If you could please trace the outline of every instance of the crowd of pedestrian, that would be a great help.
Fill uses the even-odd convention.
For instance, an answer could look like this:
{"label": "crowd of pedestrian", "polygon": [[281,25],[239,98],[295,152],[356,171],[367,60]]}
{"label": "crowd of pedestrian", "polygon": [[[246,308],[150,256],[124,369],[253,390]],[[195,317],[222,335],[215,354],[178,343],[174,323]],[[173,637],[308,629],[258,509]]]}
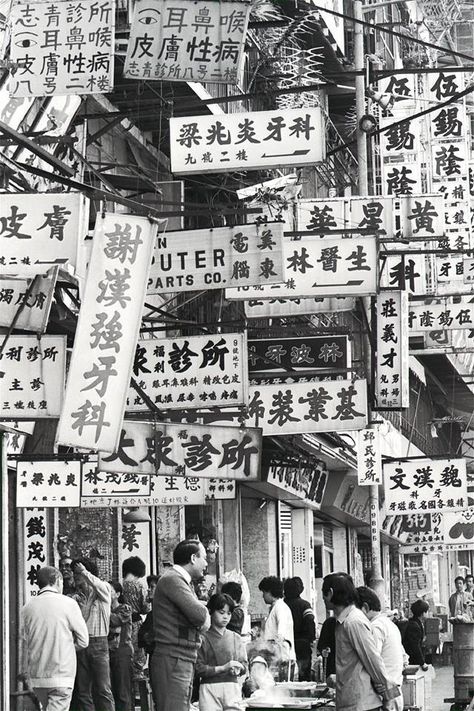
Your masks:
{"label": "crowd of pedestrian", "polygon": [[[161,576],[145,576],[145,564],[136,556],[123,561],[122,582],[101,580],[94,562],[85,558],[71,561],[71,575],[62,572],[50,566],[38,571],[39,594],[22,609],[24,669],[45,711],[132,711],[138,686],[144,679],[147,666],[156,711],[189,711],[191,702],[199,703],[200,711],[238,711],[243,696],[258,688],[260,681],[309,681],[313,679],[312,656],[316,627],[312,605],[301,596],[304,590],[302,580],[296,577],[283,581],[275,576],[263,577],[258,586],[269,613],[259,635],[249,643],[243,631],[247,615],[241,604],[243,586],[231,580],[215,592],[207,590],[204,575],[207,565],[206,549],[198,539],[181,541],[174,550],[173,563]],[[349,574],[334,572],[323,579],[322,594],[329,615],[321,627],[317,648],[324,661],[324,675],[329,686],[335,689],[337,711],[367,711],[371,710],[402,711],[402,672],[407,663],[427,668],[424,650],[424,618],[430,606],[423,599],[412,603],[412,616],[403,629],[403,636],[396,624],[383,613],[381,602],[373,590],[366,587],[356,588]],[[472,575],[465,581],[456,580],[456,592],[449,603],[454,612],[472,602]]]}

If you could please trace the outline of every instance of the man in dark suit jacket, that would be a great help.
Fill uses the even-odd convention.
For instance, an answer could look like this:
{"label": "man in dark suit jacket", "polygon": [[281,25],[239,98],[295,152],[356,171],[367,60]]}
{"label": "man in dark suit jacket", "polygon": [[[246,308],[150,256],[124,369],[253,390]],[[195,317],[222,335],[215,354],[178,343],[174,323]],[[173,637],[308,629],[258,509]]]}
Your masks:
{"label": "man in dark suit jacket", "polygon": [[206,551],[203,545],[197,540],[186,540],[180,542],[173,552],[174,565],[161,576],[156,587],[153,603],[153,622],[155,646],[150,662],[150,674],[153,694],[158,711],[188,711],[194,674],[194,669],[200,642],[200,633],[206,631],[210,625],[209,613],[205,605],[197,599],[191,582],[200,578],[207,566]]}

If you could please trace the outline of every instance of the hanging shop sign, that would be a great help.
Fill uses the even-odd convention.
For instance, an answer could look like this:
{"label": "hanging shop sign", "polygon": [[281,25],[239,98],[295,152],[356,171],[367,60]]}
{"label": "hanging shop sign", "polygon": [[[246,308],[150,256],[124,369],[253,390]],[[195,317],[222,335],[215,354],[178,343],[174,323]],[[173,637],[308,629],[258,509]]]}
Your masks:
{"label": "hanging shop sign", "polygon": [[0,203],[0,274],[5,275],[19,274],[33,276],[40,273],[44,273],[53,265],[76,265],[79,239],[83,238],[79,228],[88,217],[89,200],[85,198],[79,193],[3,193]]}
{"label": "hanging shop sign", "polygon": [[401,516],[402,524],[400,530],[401,548],[401,552],[405,554],[414,553],[428,553],[445,551],[443,529],[443,521],[444,515],[436,513],[428,514],[423,514],[419,513],[408,516]]}
{"label": "hanging shop sign", "polygon": [[356,430],[364,428],[367,423],[367,385],[365,380],[341,380],[335,381],[292,383],[277,385],[250,386],[246,425],[262,428],[264,435],[277,435],[344,430]]}
{"label": "hanging shop sign", "polygon": [[[192,409],[211,406],[233,406],[246,404],[248,399],[247,343],[245,335],[236,333],[200,336],[192,336],[185,338],[142,340],[138,342],[132,374],[149,398],[162,409]],[[149,410],[147,406],[133,388],[129,388],[127,411]]]}
{"label": "hanging shop sign", "polygon": [[[275,286],[271,293],[267,290],[268,298],[331,296],[357,296],[375,294],[377,290],[377,245],[375,236],[357,237],[349,239],[312,237],[297,241],[283,240],[284,268],[283,283]],[[226,289],[226,297],[232,299],[261,299],[263,293],[257,289],[250,289],[246,291],[234,289]]]}
{"label": "hanging shop sign", "polygon": [[[393,116],[384,117],[380,117],[380,152],[383,157],[402,156],[409,154],[417,154],[420,148],[421,121],[418,119],[410,119],[410,113],[406,113],[402,116],[399,111],[396,123]],[[406,117],[406,121],[402,120]]]}
{"label": "hanging shop sign", "polygon": [[[262,294],[261,298],[248,299],[244,304],[245,314],[246,318],[268,318],[320,313],[330,313],[347,311],[351,311],[355,306],[355,299],[351,297],[345,297],[302,299],[276,298],[272,297],[270,293],[271,287],[261,286]],[[226,297],[229,298],[229,292],[241,291],[246,289],[246,287],[242,287],[238,289],[226,290]]]}
{"label": "hanging shop sign", "polygon": [[310,458],[286,456],[272,458],[265,470],[266,481],[271,484],[305,501],[311,508],[320,509],[328,478],[328,471],[326,465]]}
{"label": "hanging shop sign", "polygon": [[83,472],[81,506],[86,508],[103,507],[165,506],[180,505],[202,505],[205,501],[205,480],[194,476],[177,476],[173,475],[159,476],[134,472],[105,472],[98,470],[96,463],[89,466],[84,465]]}
{"label": "hanging shop sign", "polygon": [[431,292],[427,276],[426,258],[424,254],[411,254],[409,250],[404,254],[392,254],[388,250],[379,252],[380,276],[381,290],[399,290],[406,291],[412,294],[418,295]]}
{"label": "hanging shop sign", "polygon": [[349,214],[346,220],[346,227],[351,229],[372,230],[381,235],[391,235],[394,228],[394,199],[389,197],[375,196],[369,197],[353,197],[348,200]]}
{"label": "hanging shop sign", "polygon": [[445,545],[445,549],[452,550],[472,550],[474,538],[474,508],[464,510],[451,513],[444,512],[442,526]]}
{"label": "hanging shop sign", "polygon": [[282,251],[283,237],[283,225],[279,221],[262,225],[256,223],[236,226],[173,232],[158,236],[148,283],[148,293],[153,294],[159,293],[214,289],[220,289],[230,285],[237,286],[269,284],[283,281]]}
{"label": "hanging shop sign", "polygon": [[339,230],[343,230],[346,226],[346,204],[343,198],[326,199],[305,199],[297,201],[297,222],[298,230],[305,231],[317,232],[322,235]]}
{"label": "hanging shop sign", "polygon": [[463,279],[464,283],[469,284],[474,284],[474,258],[463,258]]}
{"label": "hanging shop sign", "polygon": [[399,198],[399,207],[402,230],[402,234],[405,239],[417,238],[419,240],[423,238],[439,237],[445,234],[445,208],[443,196],[438,194],[432,194],[430,195],[416,195]]}
{"label": "hanging shop sign", "polygon": [[382,470],[381,457],[380,434],[378,426],[371,426],[373,427],[360,430],[357,435],[357,461],[358,483],[361,486],[366,486],[382,483]]}
{"label": "hanging shop sign", "polygon": [[300,166],[321,162],[325,156],[325,131],[321,107],[215,115],[176,117],[170,119],[170,135],[171,169],[174,174],[198,174],[239,170],[261,170],[283,166]]}
{"label": "hanging shop sign", "polygon": [[466,173],[468,169],[468,147],[465,140],[457,140],[453,139],[452,141],[434,141],[431,145],[431,155],[432,177],[434,181],[458,177]]}
{"label": "hanging shop sign", "polygon": [[216,3],[205,0],[181,0],[179,6],[172,0],[138,0],[134,7],[124,73],[125,78],[179,82],[207,82],[239,85],[242,78],[244,56],[244,47],[251,3],[241,2]]}
{"label": "hanging shop sign", "polygon": [[436,303],[410,302],[408,317],[409,327],[414,331],[421,331],[469,329],[474,329],[474,299],[466,297],[460,299],[457,303],[453,303],[453,299],[445,299],[440,303]]}
{"label": "hanging shop sign", "polygon": [[260,475],[261,433],[259,429],[197,425],[160,423],[156,424],[125,421],[121,433],[120,442],[116,452],[109,456],[99,453],[99,470],[107,472],[137,473],[214,478],[247,480],[258,480]]}
{"label": "hanging shop sign", "polygon": [[205,493],[206,501],[213,500],[233,500],[236,496],[236,484],[235,480],[217,479],[205,479]]}
{"label": "hanging shop sign", "polygon": [[408,300],[408,292],[398,291],[383,291],[377,296],[376,303],[376,364],[375,397],[377,409],[396,410],[409,407],[409,369]]}
{"label": "hanging shop sign", "polygon": [[115,3],[110,0],[59,0],[53,4],[46,2],[20,2],[13,4],[11,12],[11,60],[17,67],[10,80],[10,95],[14,97],[107,93],[113,90]]}
{"label": "hanging shop sign", "polygon": [[27,435],[20,432],[9,432],[4,434],[4,440],[6,444],[6,451],[7,457],[14,455],[22,454],[26,441]]}
{"label": "hanging shop sign", "polygon": [[49,545],[49,540],[50,530],[47,512],[44,508],[28,508],[23,511],[23,515],[21,519],[22,537],[22,564],[20,570],[24,571],[23,590],[25,603],[38,594],[39,590],[37,576],[39,569],[50,564]]}
{"label": "hanging shop sign", "polygon": [[112,452],[117,448],[139,331],[148,275],[157,229],[147,218],[120,214],[107,214],[97,217],[90,264],[75,337],[75,342],[69,368],[66,395],[57,431],[57,442],[65,445]]}
{"label": "hanging shop sign", "polygon": [[419,162],[409,162],[404,160],[396,163],[388,162],[382,162],[382,193],[385,195],[398,197],[406,195],[411,196],[415,194],[422,194],[423,187],[421,177],[421,167]]}
{"label": "hanging shop sign", "polygon": [[81,461],[63,461],[54,460],[50,461],[17,461],[17,496],[16,503],[17,507],[25,508],[38,506],[45,507],[78,507],[80,503]]}
{"label": "hanging shop sign", "polygon": [[398,74],[396,75],[378,79],[377,86],[379,92],[383,94],[388,94],[392,96],[394,101],[391,111],[398,113],[414,106],[416,102],[417,96],[415,87],[416,83],[416,74]]}
{"label": "hanging shop sign", "polygon": [[59,267],[52,267],[45,276],[39,275],[35,278],[25,279],[6,279],[0,278],[0,327],[10,327],[14,322],[14,328],[39,333],[44,333],[48,322],[51,305]]}
{"label": "hanging shop sign", "polygon": [[312,371],[316,373],[340,369],[344,372],[350,365],[350,344],[347,336],[310,336],[308,337],[251,339],[248,344],[248,351],[249,373],[272,373],[283,372],[287,375],[295,375],[299,371]]}
{"label": "hanging shop sign", "polygon": [[456,459],[434,460],[427,458],[414,460],[384,462],[383,467],[385,486],[385,505],[388,513],[399,513],[434,512],[443,513],[461,510],[467,507],[467,490],[466,459]]}
{"label": "hanging shop sign", "polygon": [[64,390],[66,359],[66,336],[44,336],[40,338],[28,335],[13,335],[8,337],[7,345],[0,357],[0,419],[21,419],[54,418],[59,416],[64,398]]}
{"label": "hanging shop sign", "polygon": [[[426,74],[426,80],[428,87],[428,97],[431,102],[436,103],[452,99],[464,89],[465,85],[463,73],[456,72],[450,73],[447,71],[442,71],[438,74]],[[459,101],[463,102],[462,96]]]}

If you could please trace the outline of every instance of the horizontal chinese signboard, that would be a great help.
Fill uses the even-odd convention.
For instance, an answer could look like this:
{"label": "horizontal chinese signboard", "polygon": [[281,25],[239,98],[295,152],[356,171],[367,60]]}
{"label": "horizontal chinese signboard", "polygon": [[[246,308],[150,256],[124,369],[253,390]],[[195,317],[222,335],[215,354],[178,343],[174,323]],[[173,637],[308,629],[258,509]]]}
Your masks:
{"label": "horizontal chinese signboard", "polygon": [[250,3],[232,2],[218,3],[206,0],[180,0],[179,6],[174,0],[137,0],[133,10],[133,19],[125,64],[124,75],[130,78],[163,81],[204,82],[236,84],[241,80],[244,55],[243,51],[247,28]]}
{"label": "horizontal chinese signboard", "polygon": [[299,166],[321,162],[325,156],[325,131],[321,108],[317,107],[216,115],[176,117],[170,119],[170,135],[171,169],[174,174],[198,174],[239,170],[255,170],[273,168],[281,166]]}
{"label": "horizontal chinese signboard", "polygon": [[442,513],[464,509],[467,504],[467,492],[466,459],[460,459],[432,460],[427,458],[414,460],[384,462],[383,467],[385,486],[385,505],[388,513],[409,514],[417,512],[435,512]]}
{"label": "horizontal chinese signboard", "polygon": [[[344,311],[351,311],[355,306],[355,301],[353,297],[300,299],[282,298],[276,298],[269,293],[271,287],[267,287],[261,286],[262,294],[261,298],[254,298],[244,302],[245,314],[247,318],[266,318],[290,316],[319,313],[328,313]],[[236,293],[236,289],[226,290],[226,297],[230,299],[229,292]]]}
{"label": "horizontal chinese signboard", "polygon": [[450,513],[444,513],[442,526],[445,545],[445,548],[452,550],[458,549],[460,550],[465,549],[472,550],[474,542],[474,508]]}
{"label": "horizontal chinese signboard", "polygon": [[[246,404],[248,380],[246,338],[241,334],[221,334],[214,336],[192,336],[187,338],[140,340],[137,347],[133,374],[142,389],[155,404],[167,409],[182,409],[207,407],[211,405],[222,406],[233,406]],[[131,388],[128,396],[127,411],[149,410],[136,391]]]}
{"label": "horizontal chinese signboard", "polygon": [[251,480],[258,480],[260,475],[261,433],[259,429],[197,425],[160,423],[156,424],[124,421],[119,446],[116,452],[110,456],[99,455],[99,471],[154,474],[211,478]]}
{"label": "horizontal chinese signboard", "polygon": [[364,428],[367,423],[367,386],[365,380],[342,380],[338,381],[310,382],[274,385],[250,386],[247,425],[263,428],[263,435],[282,435],[299,433],[322,432],[341,430],[356,430]]}
{"label": "horizontal chinese signboard", "polygon": [[249,370],[250,374],[260,372],[267,373],[284,372],[288,375],[293,375],[293,371],[308,371],[323,372],[328,370],[345,369],[349,367],[350,351],[348,336],[309,336],[309,337],[257,339],[249,340],[248,350]]}
{"label": "horizontal chinese signboard", "polygon": [[443,527],[442,522],[445,515],[436,513],[430,514],[419,514],[406,515],[402,516],[402,524],[400,530],[400,537],[402,545],[401,551],[404,553],[427,553],[441,551],[444,549]]}
{"label": "horizontal chinese signboard", "polygon": [[117,448],[138,337],[149,269],[157,227],[146,218],[116,213],[98,216],[94,234],[92,251],[69,370],[66,395],[57,433],[57,442],[65,445],[112,452]]}
{"label": "horizontal chinese signboard", "polygon": [[25,508],[41,506],[42,507],[78,507],[80,503],[81,461],[53,461],[18,461],[17,466],[17,495],[16,506]]}
{"label": "horizontal chinese signboard", "polygon": [[17,68],[10,78],[10,94],[15,97],[78,94],[109,93],[113,87],[115,4],[113,0],[72,0],[68,2],[17,2],[11,8],[11,60]]}
{"label": "horizontal chinese signboard", "polygon": [[66,359],[66,336],[45,336],[38,338],[32,335],[13,335],[8,338],[6,346],[0,357],[0,419],[19,419],[58,418],[64,398],[64,390]]}
{"label": "horizontal chinese signboard", "polygon": [[[358,296],[375,294],[377,290],[377,247],[376,238],[372,236],[360,237],[356,236],[350,239],[309,237],[298,241],[283,239],[284,276],[282,285],[276,285],[267,298],[346,296]],[[251,287],[248,291],[233,289],[226,289],[226,297],[232,299],[262,299],[260,290]]]}
{"label": "horizontal chinese signboard", "polygon": [[255,224],[173,232],[158,236],[149,278],[148,293],[152,294],[181,291],[217,289],[232,285],[239,286],[275,283],[283,281],[282,251],[283,223],[274,222],[263,225]]}
{"label": "horizontal chinese signboard", "polygon": [[55,284],[57,277],[58,267],[53,267],[46,276],[39,276],[33,279],[0,279],[0,327],[10,327],[15,319],[14,328],[41,333],[45,331],[49,317]]}
{"label": "horizontal chinese signboard", "polygon": [[414,331],[423,331],[465,329],[474,329],[474,299],[465,299],[455,304],[450,300],[444,300],[440,303],[432,303],[426,304],[422,302],[411,302],[408,315],[409,321],[409,327]]}
{"label": "horizontal chinese signboard", "polygon": [[79,239],[83,239],[82,228],[88,215],[89,201],[78,193],[3,193],[0,202],[0,274],[9,275],[14,274],[33,275],[46,272],[53,264],[62,265],[68,263],[72,266],[76,266]]}
{"label": "horizontal chinese signboard", "polygon": [[266,481],[304,501],[310,508],[320,509],[328,478],[328,470],[324,464],[315,462],[315,460],[302,457],[286,457],[281,459],[275,458],[271,460],[266,468]]}
{"label": "horizontal chinese signboard", "polygon": [[84,464],[81,503],[82,507],[164,506],[173,505],[202,505],[205,501],[205,486],[206,480],[193,476],[178,477],[173,475],[161,476],[128,472],[100,472],[95,463],[88,466]]}

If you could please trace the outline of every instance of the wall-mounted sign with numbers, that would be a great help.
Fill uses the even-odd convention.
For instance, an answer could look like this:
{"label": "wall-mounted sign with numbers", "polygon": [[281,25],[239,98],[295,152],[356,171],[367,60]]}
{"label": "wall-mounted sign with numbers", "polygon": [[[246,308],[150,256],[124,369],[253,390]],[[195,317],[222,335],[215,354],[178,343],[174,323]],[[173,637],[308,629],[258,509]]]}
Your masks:
{"label": "wall-mounted sign with numbers", "polygon": [[374,426],[371,428],[363,429],[358,432],[357,443],[357,461],[358,483],[361,486],[368,486],[374,484],[380,484],[382,480],[381,450],[380,443],[380,432],[378,426]]}
{"label": "wall-mounted sign with numbers", "polygon": [[445,513],[451,511],[461,510],[467,507],[467,488],[466,459],[434,460],[427,458],[405,461],[392,461],[383,463],[383,470],[385,486],[385,504],[387,513],[408,514],[419,512],[430,512]]}
{"label": "wall-mounted sign with numbers", "polygon": [[65,445],[112,452],[117,448],[139,331],[148,275],[157,229],[147,218],[116,213],[98,216],[94,234],[92,251],[69,370],[65,400],[57,432],[57,442]]}
{"label": "wall-mounted sign with numbers", "polygon": [[377,347],[376,358],[375,399],[377,409],[403,409],[409,407],[409,370],[408,347],[408,293],[403,291],[383,291],[377,296],[376,303]]}
{"label": "wall-mounted sign with numbers", "polygon": [[14,97],[106,93],[113,90],[115,4],[113,0],[73,0],[54,2],[18,2],[11,7],[11,59],[17,67],[10,80],[10,94]]}
{"label": "wall-mounted sign with numbers", "polygon": [[33,335],[13,335],[8,338],[6,346],[0,357],[0,419],[21,419],[54,418],[59,416],[64,398],[64,388],[66,361],[66,336],[43,336],[39,338]]}
{"label": "wall-mounted sign with numbers", "polygon": [[455,330],[462,329],[474,329],[474,298],[465,297],[455,303],[450,299],[444,299],[440,302],[436,303],[410,302],[408,318],[410,328],[414,331]]}
{"label": "wall-mounted sign with numbers", "polygon": [[76,266],[79,240],[83,238],[82,228],[88,218],[89,200],[78,193],[4,193],[0,201],[0,274],[9,275],[15,274],[33,275],[45,273],[54,264]]}
{"label": "wall-mounted sign with numbers", "polygon": [[345,376],[344,369],[349,368],[350,352],[350,344],[347,336],[313,336],[307,337],[250,339],[248,346],[249,373],[282,373],[293,376],[299,371],[313,371],[317,372],[332,371],[340,369]]}
{"label": "wall-mounted sign with numbers", "polygon": [[160,423],[155,425],[147,423],[124,421],[120,441],[117,451],[109,456],[99,453],[99,471],[137,473],[211,478],[250,480],[258,480],[260,475],[261,433],[259,429],[197,425]]}
{"label": "wall-mounted sign with numbers", "polygon": [[198,174],[239,170],[255,170],[288,166],[300,166],[321,162],[325,156],[325,132],[321,109],[317,107],[290,109],[231,114],[177,117],[170,119],[170,135],[171,169],[174,174]]}
{"label": "wall-mounted sign with numbers", "polygon": [[[211,406],[233,406],[246,404],[248,383],[246,337],[241,334],[220,334],[169,339],[139,340],[136,353],[133,373],[143,390],[154,403],[165,409],[193,409]],[[135,390],[130,387],[126,410],[131,411],[149,410]]]}
{"label": "wall-mounted sign with numbers", "polygon": [[[266,318],[298,315],[320,313],[329,313],[347,311],[351,311],[355,306],[355,300],[351,297],[318,298],[307,299],[275,298],[271,293],[271,287],[262,286],[259,298],[253,298],[246,301],[244,305],[246,318]],[[244,288],[230,290],[232,294],[239,290],[246,289]],[[229,298],[229,290],[226,290],[226,297]]]}
{"label": "wall-mounted sign with numbers", "polygon": [[149,278],[148,293],[153,294],[180,291],[219,289],[228,286],[237,286],[269,284],[283,281],[282,251],[283,231],[283,222],[272,222],[263,225],[253,224],[188,231],[169,232],[158,236]]}
{"label": "wall-mounted sign with numbers", "polygon": [[22,515],[22,564],[21,568],[24,572],[25,577],[23,581],[24,599],[25,603],[38,594],[39,590],[37,579],[38,570],[43,567],[51,564],[49,545],[49,538],[50,532],[47,511],[43,508],[34,508],[23,509]]}
{"label": "wall-mounted sign with numbers", "polygon": [[78,507],[80,503],[81,461],[53,461],[17,461],[17,496],[16,505],[23,508],[40,506],[45,507]]}
{"label": "wall-mounted sign with numbers", "polygon": [[247,1],[218,3],[206,0],[137,0],[134,9],[124,73],[127,78],[179,82],[206,82],[230,84],[238,84],[242,76],[244,49],[250,5]]}
{"label": "wall-mounted sign with numbers", "polygon": [[283,284],[277,284],[263,292],[255,288],[246,290],[226,289],[226,297],[232,299],[285,298],[327,296],[357,296],[375,294],[377,290],[377,252],[376,237],[372,236],[360,237],[355,235],[352,239],[311,237],[296,241],[283,239],[284,267]]}

